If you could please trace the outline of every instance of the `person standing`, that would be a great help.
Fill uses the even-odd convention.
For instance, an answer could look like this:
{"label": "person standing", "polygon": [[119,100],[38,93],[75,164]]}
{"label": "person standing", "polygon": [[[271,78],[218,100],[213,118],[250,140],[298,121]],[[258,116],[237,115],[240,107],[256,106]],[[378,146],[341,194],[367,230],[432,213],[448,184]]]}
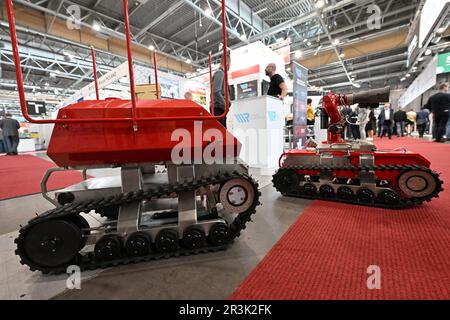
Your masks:
{"label": "person standing", "polygon": [[[226,105],[225,90],[228,90],[229,94],[229,88],[225,88],[225,72],[228,72],[230,65],[230,58],[227,54],[227,66],[225,66],[225,58],[223,55],[219,69],[215,73],[213,77],[213,84],[214,106],[214,115],[219,116],[225,113]],[[218,120],[226,129],[226,117]]]}
{"label": "person standing", "polygon": [[188,91],[186,93],[185,91],[184,98],[186,100],[193,101],[193,96],[192,92]]}
{"label": "person standing", "polygon": [[6,146],[5,141],[4,143],[3,133],[1,129],[0,130],[0,154],[5,153],[7,153],[8,152]]}
{"label": "person standing", "polygon": [[373,110],[370,110],[369,116],[369,120],[367,124],[366,125],[366,132],[367,140],[371,140],[372,141],[374,137],[374,132],[376,128],[377,124],[377,120],[376,118]]}
{"label": "person standing", "polygon": [[315,122],[315,114],[314,109],[312,105],[312,99],[308,98],[307,101],[307,125],[314,126]]}
{"label": "person standing", "polygon": [[20,125],[18,121],[14,119],[12,119],[12,115],[10,113],[6,113],[4,119],[0,121],[0,128],[3,133],[4,140],[6,144],[8,152],[7,155],[18,155],[17,149],[20,141],[19,138],[19,131]]}
{"label": "person standing", "polygon": [[419,133],[419,137],[422,138],[423,138],[425,130],[428,124],[429,113],[428,109],[424,108],[422,110],[416,113],[416,121],[417,129]]}
{"label": "person standing", "polygon": [[379,137],[383,138],[387,132],[387,134],[389,139],[392,139],[392,133],[393,115],[394,113],[392,108],[391,108],[389,103],[386,103],[380,115],[380,120],[382,128],[381,131],[381,136]]}
{"label": "person standing", "polygon": [[368,108],[364,108],[360,106],[359,108],[358,106],[358,120],[357,122],[359,126],[359,136],[361,140],[366,140],[367,138],[366,131],[366,127],[369,122],[369,116],[370,112]]}
{"label": "person standing", "polygon": [[405,126],[407,119],[407,115],[405,111],[400,107],[399,107],[397,111],[394,114],[394,120],[396,127],[396,131],[397,137],[404,137],[405,127]]}
{"label": "person standing", "polygon": [[287,96],[287,92],[288,90],[285,81],[282,76],[276,73],[276,65],[273,63],[268,64],[268,65],[265,70],[266,75],[270,77],[270,85],[268,90],[267,95],[279,98],[281,100],[285,100],[283,99]]}
{"label": "person standing", "polygon": [[411,135],[415,128],[416,120],[416,112],[415,112],[412,110],[411,110],[407,112],[407,134],[410,135]]}
{"label": "person standing", "polygon": [[430,110],[433,114],[434,118],[433,118],[436,125],[436,137],[435,142],[445,142],[442,137],[445,135],[448,119],[449,121],[450,99],[450,94],[448,93],[449,87],[449,83],[442,83],[439,87],[440,92],[430,97],[425,107]]}
{"label": "person standing", "polygon": [[358,107],[354,106],[352,106],[351,111],[348,116],[349,122],[350,122],[350,126],[351,138],[349,139],[353,138],[353,140],[358,140],[361,138],[360,135],[360,131],[358,121]]}

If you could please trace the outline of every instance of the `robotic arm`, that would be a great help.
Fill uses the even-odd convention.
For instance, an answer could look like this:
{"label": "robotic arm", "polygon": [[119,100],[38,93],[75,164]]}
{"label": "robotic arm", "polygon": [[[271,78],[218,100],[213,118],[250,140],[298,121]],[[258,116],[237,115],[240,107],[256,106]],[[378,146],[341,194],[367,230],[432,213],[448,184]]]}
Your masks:
{"label": "robotic arm", "polygon": [[341,95],[330,93],[322,98],[322,107],[325,112],[322,112],[322,121],[326,123],[325,125],[328,129],[327,142],[329,144],[344,142],[341,135],[344,130],[345,117],[341,112],[341,106],[352,105],[358,103],[363,104],[361,103],[371,104],[389,101],[389,94],[390,90],[388,86],[387,88],[361,92],[355,94]]}

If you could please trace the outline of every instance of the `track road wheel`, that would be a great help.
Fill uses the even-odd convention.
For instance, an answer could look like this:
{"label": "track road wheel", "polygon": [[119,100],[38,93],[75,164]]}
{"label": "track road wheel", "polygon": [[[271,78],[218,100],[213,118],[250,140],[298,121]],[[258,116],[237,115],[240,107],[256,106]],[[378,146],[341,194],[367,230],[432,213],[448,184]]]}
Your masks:
{"label": "track road wheel", "polygon": [[123,240],[120,236],[116,235],[104,235],[95,245],[94,251],[95,253],[95,258],[99,261],[111,261],[120,258],[122,254]]}
{"label": "track road wheel", "polygon": [[176,230],[170,229],[165,229],[160,231],[157,235],[155,239],[155,246],[157,251],[163,253],[167,253],[177,251],[179,247],[179,240],[178,233]]}
{"label": "track road wheel", "polygon": [[379,193],[378,199],[382,204],[389,205],[394,205],[399,203],[400,202],[400,198],[396,192],[389,190],[385,190]]}
{"label": "track road wheel", "polygon": [[330,199],[330,198],[334,198],[335,196],[334,188],[332,186],[328,185],[321,185],[319,189],[319,193],[322,197]]}
{"label": "track road wheel", "polygon": [[353,190],[349,187],[345,186],[343,186],[338,189],[337,194],[339,199],[346,200],[346,201],[353,200],[354,196]]}
{"label": "track road wheel", "polygon": [[204,231],[198,227],[194,226],[188,228],[184,231],[183,236],[182,242],[184,247],[190,249],[197,249],[205,246],[206,242],[206,239]]}
{"label": "track road wheel", "polygon": [[291,170],[280,169],[273,177],[273,181],[275,189],[278,191],[283,194],[287,194],[295,192],[298,190],[300,179],[296,172],[295,172]]}
{"label": "track road wheel", "polygon": [[362,188],[358,190],[357,194],[358,200],[362,203],[367,203],[365,204],[371,203],[376,199],[375,195],[373,191],[367,188]]}
{"label": "track road wheel", "polygon": [[303,188],[303,193],[309,196],[315,196],[317,193],[317,187],[312,183],[309,182],[304,184],[302,190]]}
{"label": "track road wheel", "polygon": [[227,244],[231,239],[231,232],[229,227],[224,223],[217,223],[211,227],[209,234],[209,238],[210,242],[213,246],[221,246]]}
{"label": "track road wheel", "polygon": [[125,243],[125,249],[128,256],[135,257],[139,257],[148,255],[152,249],[150,247],[152,242],[151,237],[148,233],[138,231],[131,234],[127,239]]}
{"label": "track road wheel", "polygon": [[75,223],[68,221],[55,219],[39,223],[33,226],[25,233],[20,235],[18,241],[18,254],[22,257],[22,261],[33,267],[40,268],[65,266],[74,260],[81,246],[82,240],[82,233],[79,227]]}

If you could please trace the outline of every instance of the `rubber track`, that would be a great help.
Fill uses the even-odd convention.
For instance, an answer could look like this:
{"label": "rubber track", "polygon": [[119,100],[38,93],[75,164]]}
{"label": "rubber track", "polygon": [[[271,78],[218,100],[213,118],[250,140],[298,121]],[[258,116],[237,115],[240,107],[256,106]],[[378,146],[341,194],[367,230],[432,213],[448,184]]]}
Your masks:
{"label": "rubber track", "polygon": [[403,173],[410,170],[420,170],[431,174],[435,178],[436,184],[436,188],[430,196],[426,198],[402,198],[398,204],[390,205],[379,202],[366,203],[358,201],[355,195],[355,200],[348,200],[340,199],[336,196],[333,198],[322,197],[318,192],[315,196],[306,195],[299,190],[295,193],[285,193],[284,196],[303,198],[314,200],[321,200],[339,202],[343,203],[360,205],[390,209],[399,209],[411,207],[418,205],[426,201],[430,201],[434,198],[439,197],[439,193],[444,190],[442,187],[443,181],[439,179],[439,174],[431,170],[430,168],[417,165],[390,165],[368,166],[355,166],[349,165],[332,167],[328,165],[304,165],[294,166],[283,166],[274,174],[272,182],[277,191],[281,193],[275,183],[275,178],[276,174],[283,170],[291,170],[298,171],[296,170],[319,171],[351,171],[355,172],[368,171],[399,171]]}
{"label": "rubber track", "polygon": [[[69,265],[75,265],[79,266],[81,270],[92,270],[127,264],[185,255],[190,255],[225,250],[240,234],[246,227],[246,223],[251,221],[251,217],[256,211],[256,207],[260,205],[259,198],[261,194],[258,189],[258,183],[247,174],[241,174],[237,172],[227,173],[213,175],[209,177],[178,184],[160,186],[158,189],[146,191],[141,190],[98,199],[93,201],[79,202],[65,205],[45,212],[30,220],[27,225],[22,227],[19,231],[19,235],[15,240],[17,247],[15,253],[21,258],[20,262],[24,265],[28,265],[31,271],[40,271],[45,274],[54,274],[65,273]],[[213,246],[209,245],[202,248],[194,249],[189,249],[181,248],[177,251],[168,253],[163,253],[153,252],[147,256],[139,257],[124,257],[116,260],[105,262],[97,261],[94,256],[94,252],[79,253],[75,260],[66,265],[55,267],[46,267],[35,264],[26,255],[24,248],[24,242],[27,232],[34,226],[39,223],[54,219],[69,219],[73,216],[83,213],[88,213],[94,210],[112,206],[120,206],[129,203],[146,200],[153,200],[176,193],[195,190],[204,187],[220,184],[235,178],[242,178],[247,180],[252,184],[255,191],[255,199],[250,209],[238,215],[235,219],[229,226],[231,233],[231,239],[228,244],[221,246]]]}

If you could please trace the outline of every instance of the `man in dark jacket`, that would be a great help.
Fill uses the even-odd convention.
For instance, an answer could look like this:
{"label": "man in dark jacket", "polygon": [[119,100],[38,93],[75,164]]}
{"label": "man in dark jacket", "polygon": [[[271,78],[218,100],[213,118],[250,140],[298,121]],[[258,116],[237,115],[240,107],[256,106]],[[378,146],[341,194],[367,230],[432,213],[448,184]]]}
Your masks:
{"label": "man in dark jacket", "polygon": [[445,142],[442,137],[445,135],[448,119],[449,121],[450,101],[450,94],[448,93],[449,87],[449,83],[442,83],[439,87],[440,92],[430,97],[425,107],[430,110],[433,114],[436,127],[436,142]]}
{"label": "man in dark jacket", "polygon": [[394,121],[396,125],[396,131],[397,137],[402,137],[404,136],[405,128],[405,124],[407,120],[407,115],[405,111],[400,107],[399,106],[398,112],[397,110],[394,114]]}
{"label": "man in dark jacket", "polygon": [[392,139],[392,130],[394,113],[392,108],[391,108],[389,103],[386,103],[383,109],[380,114],[379,118],[382,128],[381,138],[383,138],[387,132],[389,139]]}
{"label": "man in dark jacket", "polygon": [[[230,58],[231,57],[227,56],[227,66],[225,66],[225,62],[223,56],[222,58],[220,67],[215,73],[213,77],[213,85],[214,107],[214,115],[219,116],[223,114],[226,109],[225,86],[225,72],[228,72],[230,65]],[[218,120],[226,129],[226,118]],[[229,88],[226,88],[228,91],[229,94]]]}
{"label": "man in dark jacket", "polygon": [[2,131],[4,140],[6,144],[8,152],[7,155],[17,155],[18,153],[17,149],[19,144],[19,131],[20,125],[18,121],[14,119],[12,119],[12,115],[10,113],[6,113],[4,119],[0,121],[0,128]]}

